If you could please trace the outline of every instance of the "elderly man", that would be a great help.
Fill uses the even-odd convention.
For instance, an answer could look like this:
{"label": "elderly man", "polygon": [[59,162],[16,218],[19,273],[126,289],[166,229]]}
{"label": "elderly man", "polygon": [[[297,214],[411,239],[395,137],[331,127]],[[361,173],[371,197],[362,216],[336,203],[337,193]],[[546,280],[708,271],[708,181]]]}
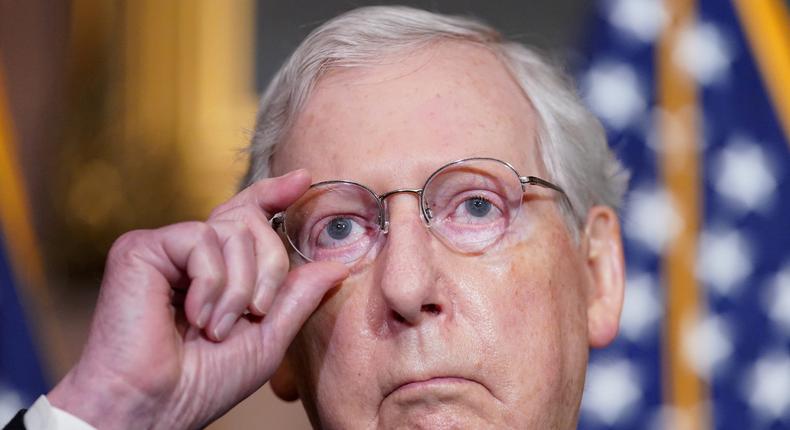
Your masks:
{"label": "elderly man", "polygon": [[618,220],[614,211],[625,189],[626,174],[608,150],[600,125],[580,104],[566,80],[528,48],[502,39],[497,32],[478,22],[399,7],[357,9],[328,22],[309,35],[276,76],[262,99],[243,191],[214,210],[206,222],[189,222],[122,235],[110,252],[90,336],[79,362],[24,418],[28,428],[41,427],[48,413],[79,428],[87,423],[98,428],[195,428],[208,424],[267,382],[283,400],[301,400],[315,429],[420,428],[575,428],[590,347],[603,347],[615,337],[622,303],[624,270]]}

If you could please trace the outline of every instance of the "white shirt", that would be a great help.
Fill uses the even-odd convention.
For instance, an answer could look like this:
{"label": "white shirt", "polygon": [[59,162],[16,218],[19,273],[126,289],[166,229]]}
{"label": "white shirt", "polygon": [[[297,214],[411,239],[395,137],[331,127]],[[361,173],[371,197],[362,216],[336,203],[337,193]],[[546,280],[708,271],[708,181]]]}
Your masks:
{"label": "white shirt", "polygon": [[25,427],[29,430],[96,430],[94,427],[80,419],[56,407],[51,405],[45,395],[41,395],[24,415],[24,421]]}

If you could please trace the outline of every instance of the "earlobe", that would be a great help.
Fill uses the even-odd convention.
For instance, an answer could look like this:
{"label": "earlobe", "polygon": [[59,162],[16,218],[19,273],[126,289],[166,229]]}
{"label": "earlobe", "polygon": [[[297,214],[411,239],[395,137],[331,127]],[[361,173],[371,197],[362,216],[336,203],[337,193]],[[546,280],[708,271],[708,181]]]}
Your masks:
{"label": "earlobe", "polygon": [[270,384],[273,391],[281,400],[290,402],[298,400],[299,396],[296,384],[295,374],[288,358],[286,357],[282,362],[270,380]]}
{"label": "earlobe", "polygon": [[624,277],[624,261],[619,221],[613,209],[603,206],[594,206],[588,213],[587,223],[585,228],[586,256],[588,272],[590,276],[590,284],[587,295],[588,340],[591,347],[598,348],[606,346],[613,341],[618,331],[620,315],[623,303],[625,282]]}

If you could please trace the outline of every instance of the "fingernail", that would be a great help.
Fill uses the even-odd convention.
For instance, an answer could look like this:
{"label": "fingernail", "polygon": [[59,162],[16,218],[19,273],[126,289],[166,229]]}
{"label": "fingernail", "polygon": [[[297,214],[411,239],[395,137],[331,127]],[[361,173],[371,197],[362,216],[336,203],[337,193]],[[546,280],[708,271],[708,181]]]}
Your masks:
{"label": "fingernail", "polygon": [[265,287],[261,286],[259,291],[257,291],[253,300],[252,305],[255,311],[261,315],[265,314],[268,310],[266,300]]}
{"label": "fingernail", "polygon": [[198,316],[196,323],[199,328],[205,328],[211,313],[213,307],[211,303],[206,303],[202,308]]}
{"label": "fingernail", "polygon": [[252,302],[252,306],[255,310],[261,314],[265,314],[268,310],[269,305],[267,302],[267,296],[268,291],[273,290],[271,280],[263,276],[257,280],[256,285],[257,285]]}
{"label": "fingernail", "polygon": [[229,332],[232,326],[236,319],[236,315],[231,313],[223,316],[222,318],[215,328],[213,332],[214,337],[216,340],[220,340],[224,339]]}

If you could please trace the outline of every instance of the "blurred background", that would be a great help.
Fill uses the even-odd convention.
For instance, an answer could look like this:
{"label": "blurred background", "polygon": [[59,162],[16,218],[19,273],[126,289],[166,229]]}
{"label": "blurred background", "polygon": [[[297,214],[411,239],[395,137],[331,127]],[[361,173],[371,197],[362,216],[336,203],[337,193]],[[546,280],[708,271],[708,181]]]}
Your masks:
{"label": "blurred background", "polygon": [[[510,37],[541,48],[577,78],[581,94],[606,127],[612,147],[632,170],[631,190],[622,213],[628,265],[628,284],[620,337],[611,347],[593,352],[579,428],[717,428],[790,428],[790,87],[790,7],[787,0],[654,0],[360,1],[62,0],[0,1],[0,334],[0,424],[48,390],[77,359],[87,331],[109,245],[123,231],[206,217],[212,208],[232,195],[247,161],[242,152],[249,139],[258,97],[272,75],[301,39],[321,22],[353,7],[372,4],[407,4],[441,12],[480,17]],[[259,425],[283,429],[309,429],[300,405],[278,402],[266,386],[210,428],[227,429]]]}

